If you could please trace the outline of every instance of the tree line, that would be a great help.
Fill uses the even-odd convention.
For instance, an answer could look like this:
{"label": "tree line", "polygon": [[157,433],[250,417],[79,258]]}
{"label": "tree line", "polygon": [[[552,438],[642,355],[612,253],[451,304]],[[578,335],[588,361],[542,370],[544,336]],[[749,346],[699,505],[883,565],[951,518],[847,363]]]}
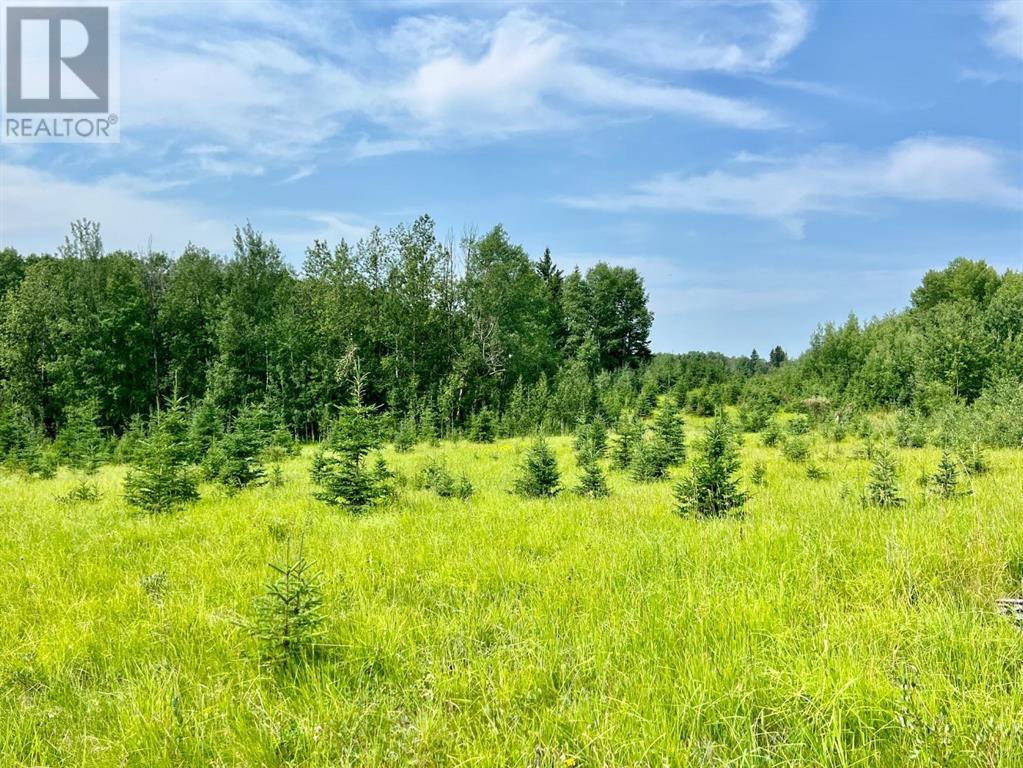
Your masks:
{"label": "tree line", "polygon": [[[54,255],[0,251],[0,450],[7,454],[30,428],[51,439],[70,426],[91,420],[108,438],[140,430],[171,399],[185,407],[198,433],[211,433],[252,409],[298,438],[318,439],[344,406],[368,406],[384,416],[397,440],[431,439],[457,433],[473,438],[572,430],[596,417],[613,426],[625,414],[646,419],[665,394],[686,412],[710,416],[725,406],[737,406],[745,430],[761,430],[777,410],[826,411],[831,421],[851,423],[855,414],[878,408],[898,410],[911,431],[972,428],[988,444],[1019,445],[1023,433],[1023,274],[1009,269],[1002,275],[984,262],[959,259],[925,275],[906,309],[862,324],[856,317],[817,328],[805,353],[792,361],[779,345],[766,354],[732,357],[713,352],[651,355],[649,336],[653,319],[642,278],[635,270],[600,263],[586,271],[560,269],[549,250],[534,261],[499,225],[482,236],[467,235],[457,247],[438,238],[433,221],[426,215],[410,224],[373,232],[356,244],[314,242],[298,270],[288,265],[277,247],[249,225],[238,230],[228,259],[191,244],[176,259],[162,253],[104,252],[98,223],[78,221]],[[362,402],[354,403],[350,384],[353,364],[358,364]]]}

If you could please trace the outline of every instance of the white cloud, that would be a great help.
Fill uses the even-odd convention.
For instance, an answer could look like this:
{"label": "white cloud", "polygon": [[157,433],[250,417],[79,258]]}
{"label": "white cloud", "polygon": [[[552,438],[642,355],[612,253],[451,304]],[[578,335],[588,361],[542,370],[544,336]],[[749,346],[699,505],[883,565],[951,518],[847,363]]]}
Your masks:
{"label": "white cloud", "polygon": [[779,221],[795,235],[801,236],[806,216],[816,213],[856,213],[876,199],[953,202],[1014,209],[1023,208],[1023,190],[1008,178],[1005,160],[992,148],[971,141],[936,138],[919,138],[902,141],[881,154],[867,155],[830,147],[786,160],[771,157],[768,162],[750,162],[750,156],[743,156],[735,169],[717,170],[701,175],[665,174],[635,185],[631,191],[621,194],[560,198],[564,205],[579,208],[616,211],[655,210],[736,215]]}
{"label": "white cloud", "polygon": [[84,183],[59,178],[51,174],[21,165],[0,163],[0,237],[4,246],[11,245],[22,251],[51,252],[60,244],[71,220],[85,218],[102,222],[104,242],[108,249],[145,250],[151,242],[155,250],[179,251],[190,240],[212,246],[230,243],[233,225],[210,215],[199,206],[178,200],[159,198],[164,188],[141,179],[123,176],[115,176]]}
{"label": "white cloud", "polygon": [[986,7],[986,16],[992,28],[988,42],[993,49],[1007,56],[1023,61],[1023,0],[995,0]]}

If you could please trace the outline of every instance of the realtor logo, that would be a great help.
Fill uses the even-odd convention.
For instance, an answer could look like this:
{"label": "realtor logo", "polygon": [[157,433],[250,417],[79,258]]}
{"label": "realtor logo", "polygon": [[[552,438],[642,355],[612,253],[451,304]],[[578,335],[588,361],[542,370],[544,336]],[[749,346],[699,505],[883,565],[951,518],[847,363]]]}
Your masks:
{"label": "realtor logo", "polygon": [[106,142],[119,140],[117,106],[119,83],[116,77],[117,53],[116,5],[84,4],[61,6],[25,4],[3,6],[4,77],[3,140],[11,142],[45,141]]}

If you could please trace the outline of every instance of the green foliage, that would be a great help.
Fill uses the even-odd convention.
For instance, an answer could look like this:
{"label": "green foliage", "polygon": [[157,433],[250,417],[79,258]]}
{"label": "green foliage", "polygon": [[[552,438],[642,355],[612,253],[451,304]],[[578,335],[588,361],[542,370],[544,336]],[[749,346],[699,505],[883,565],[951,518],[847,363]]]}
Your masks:
{"label": "green foliage", "polygon": [[919,418],[907,410],[901,410],[897,413],[895,438],[896,444],[900,447],[912,447],[916,448],[923,447],[927,441],[926,432]]}
{"label": "green foliage", "polygon": [[710,425],[698,455],[692,463],[690,471],[675,487],[675,496],[678,514],[702,517],[721,516],[734,509],[742,507],[746,500],[746,493],[739,489],[736,476],[740,468],[740,461],[732,424],[723,411]]}
{"label": "green foliage", "polygon": [[451,474],[445,466],[432,459],[429,464],[421,471],[419,478],[420,485],[424,488],[433,490],[440,498],[457,498],[461,500],[467,500],[473,495],[474,489],[471,482],[466,474],[462,473],[457,478]]}
{"label": "green foliage", "polygon": [[962,461],[965,468],[972,475],[982,475],[988,472],[990,468],[990,462],[986,452],[980,444],[975,442],[966,446],[961,453]]}
{"label": "green foliage", "polygon": [[956,459],[950,451],[944,450],[936,471],[930,479],[936,492],[944,498],[952,498],[962,495],[963,492],[960,487],[960,474]]}
{"label": "green foliage", "polygon": [[897,463],[889,450],[879,449],[874,452],[873,464],[870,471],[864,497],[867,504],[880,507],[896,507],[905,504],[906,500],[901,494],[898,485],[898,472]]}
{"label": "green foliage", "polygon": [[412,419],[406,417],[400,421],[394,437],[394,448],[397,453],[406,453],[412,450],[415,445],[417,436],[415,424]]}
{"label": "green foliage", "polygon": [[266,473],[263,463],[263,454],[269,447],[271,435],[266,431],[267,426],[265,413],[260,408],[246,407],[239,412],[230,429],[211,446],[204,460],[204,472],[209,479],[220,483],[233,490],[259,484],[264,480]]}
{"label": "green foliage", "polygon": [[684,422],[673,403],[666,399],[655,415],[653,426],[653,440],[656,450],[660,452],[659,460],[667,467],[677,466],[685,461],[686,451]]}
{"label": "green foliage", "polygon": [[0,453],[2,453],[4,465],[8,468],[34,477],[49,478],[55,474],[57,466],[57,459],[55,450],[45,439],[41,428],[35,425],[28,410],[21,406],[7,402],[0,404]]}
{"label": "green foliage", "polygon": [[619,470],[626,470],[632,465],[634,456],[642,440],[643,434],[642,424],[631,414],[624,414],[619,420],[616,432],[616,438],[612,447],[611,458],[612,467]]}
{"label": "green foliage", "polygon": [[106,444],[98,423],[99,413],[96,401],[90,401],[79,405],[70,405],[65,410],[65,419],[54,446],[60,459],[72,468],[82,470],[89,474],[94,473],[106,457]]}
{"label": "green foliage", "polygon": [[78,482],[68,493],[57,497],[57,501],[62,504],[90,503],[98,501],[100,497],[100,493],[96,484],[85,480]]}
{"label": "green foliage", "polygon": [[799,414],[791,419],[787,425],[787,430],[791,435],[800,436],[808,434],[811,429],[811,422],[805,415]]}
{"label": "green foliage", "polygon": [[353,513],[362,513],[388,493],[387,483],[367,465],[366,458],[370,451],[378,447],[381,441],[377,415],[372,408],[357,405],[342,407],[332,425],[327,444],[316,453],[311,472],[312,480],[318,487],[315,497],[329,504],[343,507]]}
{"label": "green foliage", "polygon": [[185,422],[179,401],[172,401],[167,409],[156,417],[149,434],[139,447],[124,482],[125,499],[131,505],[147,513],[166,513],[199,499],[193,470],[187,463],[188,446],[184,438]]}
{"label": "green foliage", "polygon": [[756,461],[753,466],[750,477],[751,483],[756,486],[764,486],[766,483],[766,464],[761,461]]}
{"label": "green foliage", "polygon": [[514,485],[515,493],[525,497],[553,497],[560,491],[560,475],[556,458],[548,442],[542,437],[537,437],[527,451]]}
{"label": "green foliage", "polygon": [[809,457],[810,449],[810,444],[806,437],[799,435],[786,438],[782,447],[783,456],[790,461],[795,462],[803,462]]}
{"label": "green foliage", "polygon": [[258,643],[261,662],[272,668],[282,668],[313,658],[324,634],[323,595],[319,574],[313,570],[312,564],[305,559],[301,550],[293,557],[289,545],[282,562],[269,564],[273,574],[263,593],[254,603],[254,619],[249,625],[249,630]]}
{"label": "green foliage", "polygon": [[223,419],[215,405],[207,400],[203,400],[191,411],[188,428],[188,444],[191,462],[201,462],[213,446],[217,444],[223,437]]}
{"label": "green foliage", "polygon": [[636,444],[634,451],[631,464],[629,469],[632,479],[638,482],[651,482],[665,478],[670,467],[667,458],[667,453],[656,437],[645,437]]}
{"label": "green foliage", "polygon": [[590,421],[581,423],[576,431],[574,445],[576,453],[582,455],[591,455],[595,458],[603,457],[607,447],[607,428],[602,418],[598,416]]}
{"label": "green foliage", "polygon": [[826,469],[815,463],[810,463],[806,468],[805,473],[808,480],[815,481],[821,481],[825,480],[830,476]]}
{"label": "green foliage", "polygon": [[580,459],[580,467],[582,475],[576,493],[591,498],[604,498],[610,494],[606,477],[594,455],[590,454]]}
{"label": "green foliage", "polygon": [[471,441],[479,443],[493,443],[495,436],[495,427],[493,415],[488,408],[483,408],[472,418],[470,427],[469,436]]}
{"label": "green foliage", "polygon": [[772,418],[765,427],[762,432],[762,438],[763,444],[767,447],[775,447],[784,440],[784,433],[782,427],[777,418]]}

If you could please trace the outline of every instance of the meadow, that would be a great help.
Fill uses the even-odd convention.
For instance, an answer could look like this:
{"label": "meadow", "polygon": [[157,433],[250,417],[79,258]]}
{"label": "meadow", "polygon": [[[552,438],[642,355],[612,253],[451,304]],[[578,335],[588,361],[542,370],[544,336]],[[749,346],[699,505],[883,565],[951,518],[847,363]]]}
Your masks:
{"label": "meadow", "polygon": [[[675,514],[671,482],[640,484],[611,471],[611,497],[593,501],[570,493],[578,474],[569,437],[553,438],[566,490],[550,500],[524,500],[508,492],[528,440],[419,444],[409,453],[383,452],[401,487],[397,498],[360,517],[339,512],[315,500],[309,477],[310,447],[284,464],[282,482],[229,494],[219,486],[203,485],[198,503],[167,515],[139,515],[122,500],[123,466],[104,466],[94,478],[101,496],[96,502],[61,500],[82,478],[66,468],[47,481],[0,476],[0,763],[12,766],[856,766],[1017,766],[1023,764],[1023,632],[994,606],[997,597],[1020,595],[1023,559],[1023,451],[990,451],[991,471],[969,480],[972,494],[945,501],[916,482],[941,456],[935,448],[897,450],[905,506],[889,510],[863,506],[860,496],[870,468],[853,437],[834,444],[817,437],[813,455],[829,476],[818,480],[753,434],[744,436],[742,484],[753,493],[741,516],[691,520]],[[286,548],[301,546],[322,577],[327,623],[323,651],[315,661],[277,672],[262,665],[246,622]],[[433,458],[469,475],[476,493],[468,500],[442,499],[409,481]],[[751,467],[764,462],[764,485],[750,482]],[[691,443],[705,422],[688,419]]]}

